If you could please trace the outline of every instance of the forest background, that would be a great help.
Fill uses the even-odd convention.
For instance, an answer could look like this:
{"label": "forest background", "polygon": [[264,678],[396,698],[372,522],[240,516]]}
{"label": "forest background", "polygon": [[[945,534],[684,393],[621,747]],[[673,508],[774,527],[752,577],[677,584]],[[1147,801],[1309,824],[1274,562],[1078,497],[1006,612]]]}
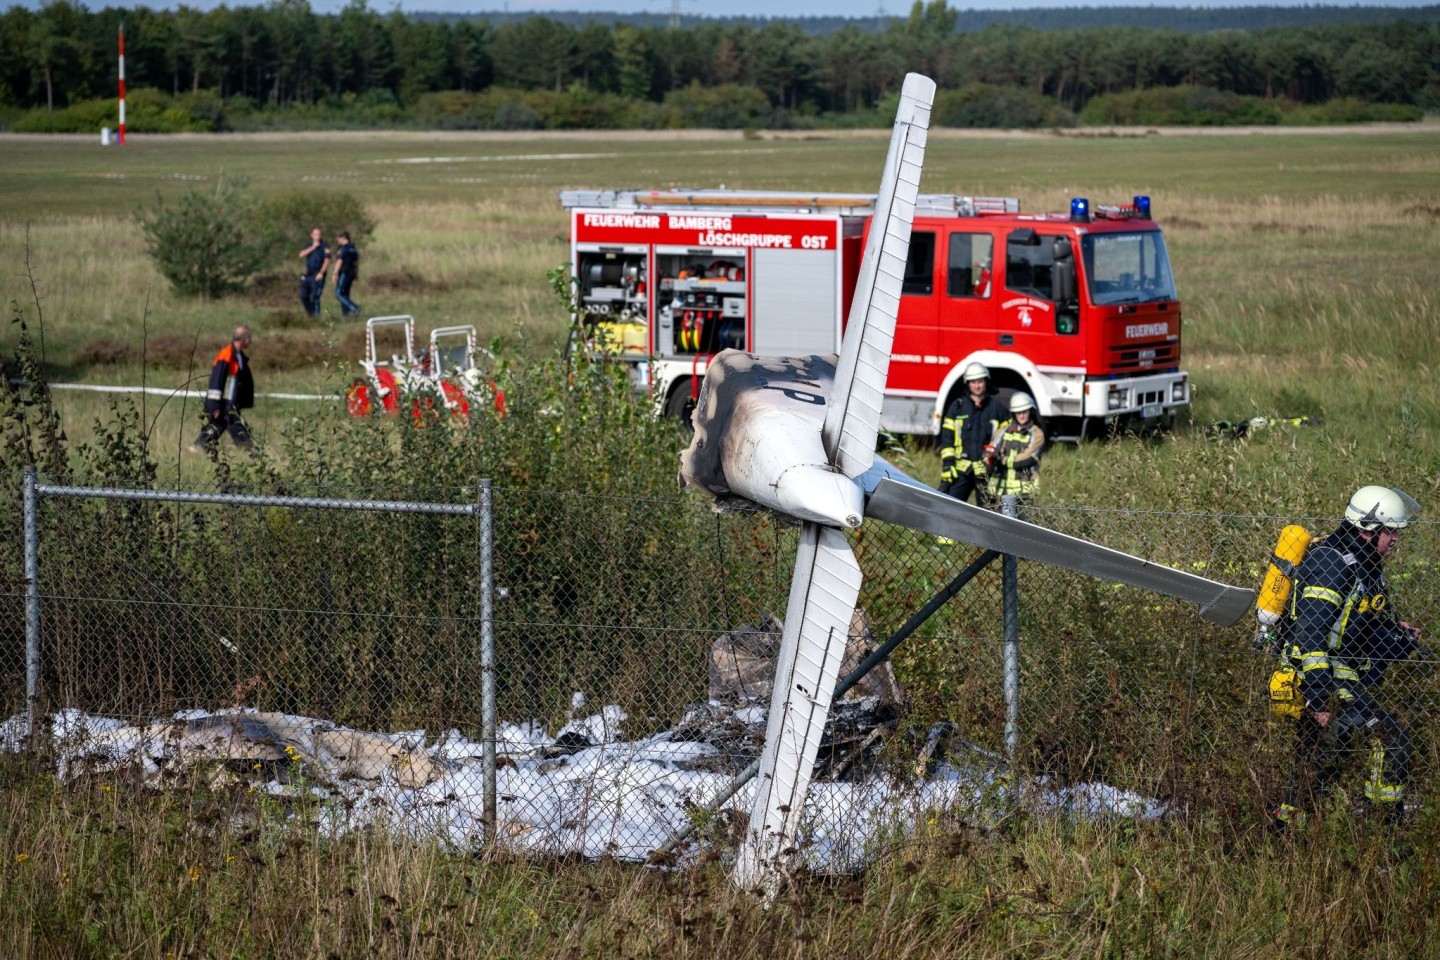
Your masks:
{"label": "forest background", "polygon": [[961,12],[941,0],[916,3],[905,17],[772,19],[484,15],[473,17],[378,12],[359,0],[333,15],[316,13],[306,0],[275,0],[263,6],[101,9],[58,0],[35,11],[15,5],[0,15],[0,131],[95,133],[118,122],[116,36],[124,21],[128,93],[127,126],[131,132],[403,127],[466,130],[607,129],[793,129],[888,126],[903,73],[917,70],[938,80],[936,122],[951,127],[1048,128],[1082,125],[1305,124],[1418,119],[1440,107],[1440,6],[1409,8],[1340,7],[1199,9],[1126,8]]}

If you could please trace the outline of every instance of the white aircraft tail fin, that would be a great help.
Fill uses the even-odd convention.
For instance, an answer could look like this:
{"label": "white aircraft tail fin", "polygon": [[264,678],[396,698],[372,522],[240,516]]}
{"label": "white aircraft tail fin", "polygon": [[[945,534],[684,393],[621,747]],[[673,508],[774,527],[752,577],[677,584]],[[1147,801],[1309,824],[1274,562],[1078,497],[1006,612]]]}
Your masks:
{"label": "white aircraft tail fin", "polygon": [[795,572],[792,580],[759,773],[757,790],[733,879],[742,889],[760,889],[769,896],[775,893],[804,805],[847,643],[850,624],[861,583],[861,571],[842,531],[808,522],[802,528]]}
{"label": "white aircraft tail fin", "polygon": [[936,88],[933,79],[910,73],[905,79],[877,201],[844,336],[834,384],[822,434],[829,462],[850,478],[858,477],[871,466],[879,430],[881,411],[930,120],[930,111]]}

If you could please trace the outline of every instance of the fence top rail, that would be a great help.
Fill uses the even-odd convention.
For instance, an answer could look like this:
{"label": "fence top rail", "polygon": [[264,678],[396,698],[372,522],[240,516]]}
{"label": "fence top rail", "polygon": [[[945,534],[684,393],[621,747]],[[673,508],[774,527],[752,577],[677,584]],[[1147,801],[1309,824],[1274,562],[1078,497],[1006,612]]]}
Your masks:
{"label": "fence top rail", "polygon": [[145,490],[46,484],[36,484],[36,492],[42,496],[140,501],[154,501],[249,506],[453,515],[474,515],[479,509],[479,503],[447,503],[338,498],[168,490]]}

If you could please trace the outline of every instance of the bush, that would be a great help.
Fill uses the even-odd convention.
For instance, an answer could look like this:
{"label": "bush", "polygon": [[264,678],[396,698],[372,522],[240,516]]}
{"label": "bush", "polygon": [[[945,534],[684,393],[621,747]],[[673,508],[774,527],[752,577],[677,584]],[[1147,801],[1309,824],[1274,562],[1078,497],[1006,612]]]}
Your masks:
{"label": "bush", "polygon": [[1181,86],[1107,94],[1097,97],[1086,106],[1081,115],[1083,122],[1090,125],[1158,126],[1163,125],[1218,126],[1227,125],[1274,125],[1281,122],[1282,110],[1281,101],[1239,95],[1206,87]]}
{"label": "bush", "polygon": [[1292,125],[1369,123],[1374,122],[1417,122],[1424,118],[1424,112],[1418,107],[1405,104],[1383,104],[1369,103],[1349,98],[1341,98],[1319,104],[1298,106],[1286,113],[1283,122]]}
{"label": "bush", "polygon": [[280,259],[292,261],[296,251],[308,244],[309,232],[316,227],[320,228],[333,250],[335,236],[341,230],[347,230],[357,245],[362,246],[369,240],[375,228],[375,222],[359,199],[349,192],[327,193],[310,193],[296,191],[278,195],[264,202],[257,210],[257,230],[264,240],[264,257],[271,262]]}
{"label": "bush", "polygon": [[[134,133],[206,132],[229,129],[224,102],[214,91],[201,91],[172,98],[148,87],[130,91],[127,96],[127,131]],[[37,108],[29,111],[14,122],[13,129],[18,132],[45,133],[93,133],[105,126],[118,127],[118,105],[113,97],[81,101],[52,112]]]}
{"label": "bush", "polygon": [[244,181],[220,179],[213,191],[189,190],[171,205],[158,197],[156,205],[138,216],[149,255],[177,293],[215,297],[241,287],[256,273],[264,261],[265,245],[257,227],[254,201],[243,192]]}
{"label": "bush", "polygon": [[1055,101],[1026,89],[977,83],[954,90],[945,90],[938,94],[933,112],[937,125],[966,128],[1039,128],[1075,125],[1075,117]]}
{"label": "bush", "polygon": [[764,92],[754,86],[727,84],[703,88],[697,82],[667,95],[660,108],[660,125],[670,129],[693,128],[732,129],[769,128],[774,126],[774,111]]}

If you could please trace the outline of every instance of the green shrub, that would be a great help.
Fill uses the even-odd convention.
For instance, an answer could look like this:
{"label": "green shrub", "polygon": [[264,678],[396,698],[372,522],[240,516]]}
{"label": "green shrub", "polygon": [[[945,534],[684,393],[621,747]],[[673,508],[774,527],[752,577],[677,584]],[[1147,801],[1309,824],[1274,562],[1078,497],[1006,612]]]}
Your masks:
{"label": "green shrub", "polygon": [[975,83],[953,90],[945,90],[938,93],[932,114],[939,126],[969,128],[1033,128],[1071,126],[1076,122],[1074,116],[1055,101],[1027,89]]}
{"label": "green shrub", "polygon": [[1158,126],[1163,125],[1210,126],[1233,125],[1274,125],[1281,122],[1282,110],[1281,101],[1239,95],[1206,87],[1180,86],[1101,95],[1090,102],[1081,113],[1081,120],[1088,125]]}
{"label": "green shrub", "polygon": [[[171,98],[151,88],[140,88],[127,93],[127,131],[135,133],[164,133],[217,131],[230,129],[223,100],[213,91],[200,91]],[[65,108],[51,112],[41,109],[30,110],[13,123],[13,129],[19,132],[46,133],[93,133],[105,126],[118,127],[118,105],[113,97],[78,101]]]}
{"label": "green shrub", "polygon": [[769,128],[774,126],[775,112],[764,92],[754,86],[727,84],[703,88],[696,82],[685,88],[668,93],[661,105],[658,121],[662,127],[673,129],[690,128],[730,129]]}
{"label": "green shrub", "polygon": [[264,261],[265,247],[259,232],[254,201],[243,192],[244,180],[220,180],[213,191],[189,190],[172,204],[157,198],[156,205],[138,216],[151,259],[177,292],[188,295],[217,296],[243,286],[256,273]]}
{"label": "green shrub", "polygon": [[1350,98],[1341,98],[1319,104],[1298,106],[1285,114],[1284,123],[1294,125],[1367,123],[1372,122],[1417,122],[1424,118],[1424,112],[1418,107],[1405,104],[1385,104],[1369,103]]}
{"label": "green shrub", "polygon": [[29,111],[14,123],[13,128],[16,132],[35,133],[97,133],[102,126],[116,127],[118,123],[118,109],[115,99],[81,101],[65,108],[51,112],[39,108]]}
{"label": "green shrub", "polygon": [[333,248],[336,235],[340,230],[347,230],[356,244],[362,246],[369,240],[375,228],[375,222],[359,199],[348,192],[315,193],[295,191],[277,195],[265,201],[257,210],[257,232],[264,238],[264,255],[267,260],[293,260],[295,252],[307,244],[310,231],[318,226]]}

